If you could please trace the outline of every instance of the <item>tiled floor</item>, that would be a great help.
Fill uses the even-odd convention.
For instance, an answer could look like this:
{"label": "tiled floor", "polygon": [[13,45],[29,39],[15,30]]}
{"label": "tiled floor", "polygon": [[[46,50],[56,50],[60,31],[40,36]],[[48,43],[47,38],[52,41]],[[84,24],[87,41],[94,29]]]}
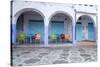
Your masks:
{"label": "tiled floor", "polygon": [[13,65],[15,66],[19,66],[28,65],[28,66],[32,65],[47,64],[54,64],[69,63],[76,63],[89,62],[93,62],[97,61],[97,47],[95,46],[87,46],[81,47],[83,46],[79,47],[75,47],[69,46],[71,47],[67,46],[69,47],[19,47],[13,48],[13,53],[12,51],[13,57],[12,55]]}

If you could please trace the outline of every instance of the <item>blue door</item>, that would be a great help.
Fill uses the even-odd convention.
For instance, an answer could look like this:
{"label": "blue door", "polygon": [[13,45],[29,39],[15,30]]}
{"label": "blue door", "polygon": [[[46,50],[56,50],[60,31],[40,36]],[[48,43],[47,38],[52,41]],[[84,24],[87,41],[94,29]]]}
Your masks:
{"label": "blue door", "polygon": [[93,23],[88,23],[88,39],[90,40],[94,40],[95,38],[95,34],[94,33],[95,31]]}
{"label": "blue door", "polygon": [[33,34],[33,35],[37,33],[40,33],[42,37],[41,40],[42,42],[44,40],[43,36],[44,38],[44,22],[41,20],[29,20],[28,25],[28,29],[27,33],[29,34]]}
{"label": "blue door", "polygon": [[77,21],[76,28],[76,39],[77,41],[81,41],[83,38],[82,27],[82,23],[78,22]]}
{"label": "blue door", "polygon": [[54,34],[60,34],[64,33],[64,21],[52,21],[51,24],[51,33]]}

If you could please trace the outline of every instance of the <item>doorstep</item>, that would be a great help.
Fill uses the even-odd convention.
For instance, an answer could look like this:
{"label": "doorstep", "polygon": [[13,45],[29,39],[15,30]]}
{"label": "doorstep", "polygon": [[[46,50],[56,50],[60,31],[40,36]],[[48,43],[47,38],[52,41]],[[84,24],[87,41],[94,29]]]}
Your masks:
{"label": "doorstep", "polygon": [[18,45],[14,45],[11,47],[69,47],[74,45],[72,43],[68,43],[66,44],[51,44],[45,45],[41,44],[37,45],[39,44],[36,45],[32,44],[28,44]]}

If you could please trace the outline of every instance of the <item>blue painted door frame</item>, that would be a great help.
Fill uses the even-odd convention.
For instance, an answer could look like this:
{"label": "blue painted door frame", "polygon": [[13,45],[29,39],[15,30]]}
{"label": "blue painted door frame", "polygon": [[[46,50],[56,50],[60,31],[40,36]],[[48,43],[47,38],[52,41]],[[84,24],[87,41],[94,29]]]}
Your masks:
{"label": "blue painted door frame", "polygon": [[75,30],[75,37],[76,41],[81,41],[83,38],[82,27],[82,23],[81,22],[77,22],[75,28],[76,32]]}
{"label": "blue painted door frame", "polygon": [[96,33],[95,35],[95,29],[93,23],[88,23],[88,39],[90,40],[94,40],[95,38]]}

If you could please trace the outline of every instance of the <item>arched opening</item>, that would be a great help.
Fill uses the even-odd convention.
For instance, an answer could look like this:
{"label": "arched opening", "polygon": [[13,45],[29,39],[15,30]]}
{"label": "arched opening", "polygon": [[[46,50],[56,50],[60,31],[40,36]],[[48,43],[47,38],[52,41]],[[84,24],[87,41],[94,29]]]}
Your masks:
{"label": "arched opening", "polygon": [[26,11],[22,13],[18,18],[16,24],[16,31],[17,39],[17,43],[26,44],[43,44],[44,42],[44,19],[38,12],[34,11]]}
{"label": "arched opening", "polygon": [[93,19],[89,16],[85,15],[83,15],[79,17],[76,23],[76,38],[75,36],[77,42],[78,41],[82,41],[86,40],[93,41],[97,41],[95,40],[96,36],[95,31],[95,27]]}
{"label": "arched opening", "polygon": [[49,44],[61,44],[72,43],[72,36],[73,38],[72,33],[72,20],[70,16],[65,13],[55,13],[51,18],[49,22],[49,37],[48,35],[49,40]]}

